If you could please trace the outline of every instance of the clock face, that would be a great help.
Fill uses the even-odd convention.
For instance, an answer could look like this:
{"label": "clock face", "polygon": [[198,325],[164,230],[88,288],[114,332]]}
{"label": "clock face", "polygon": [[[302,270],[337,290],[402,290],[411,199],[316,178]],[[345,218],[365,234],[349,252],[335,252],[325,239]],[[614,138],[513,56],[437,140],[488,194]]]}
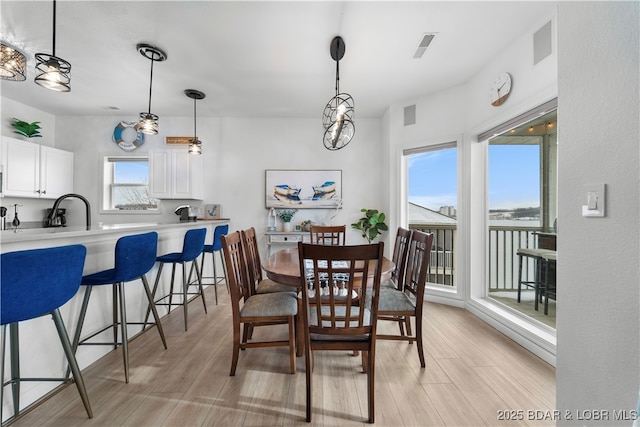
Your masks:
{"label": "clock face", "polygon": [[495,106],[499,106],[503,104],[509,96],[511,89],[511,76],[506,72],[500,74],[493,83],[490,92],[490,101],[491,105]]}

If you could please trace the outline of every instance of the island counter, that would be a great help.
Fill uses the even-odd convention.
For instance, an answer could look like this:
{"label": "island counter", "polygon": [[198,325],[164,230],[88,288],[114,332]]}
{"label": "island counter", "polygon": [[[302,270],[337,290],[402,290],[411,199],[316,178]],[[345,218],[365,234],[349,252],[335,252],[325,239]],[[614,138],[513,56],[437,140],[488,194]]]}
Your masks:
{"label": "island counter", "polygon": [[[217,225],[229,223],[229,219],[164,224],[158,223],[139,223],[94,225],[88,231],[85,226],[19,230],[15,232],[9,230],[0,232],[0,249],[2,253],[75,244],[81,244],[88,248],[83,275],[113,268],[115,245],[120,237],[154,231],[158,232],[158,255],[181,251],[184,235],[188,229],[207,228],[206,244],[212,242],[214,229]],[[66,360],[50,316],[44,316],[20,323],[21,374],[26,377],[64,377],[67,368]],[[112,309],[112,286],[96,286],[93,291],[83,330],[83,337],[111,323]],[[146,313],[147,303],[141,280],[125,284],[128,321],[142,321]],[[22,382],[20,403],[23,409],[37,401],[59,385],[55,382]],[[82,286],[78,293],[60,309],[68,333],[72,337],[75,332],[84,291]],[[80,369],[85,368],[113,350],[108,346],[80,346],[76,355]],[[169,269],[164,269],[156,298],[168,293],[171,273]],[[11,394],[7,388],[3,404],[3,422],[13,414]],[[158,270],[157,264],[146,276],[152,287]],[[121,369],[113,372],[113,381],[124,381],[124,373]],[[9,378],[9,353],[8,348],[5,355],[5,380]],[[203,276],[213,276],[211,262],[205,263]],[[130,326],[129,336],[133,337],[140,332],[140,327]],[[181,286],[181,267],[177,265],[176,286]],[[158,306],[160,317],[167,314],[167,306]],[[137,366],[134,357],[130,361],[133,376]],[[88,392],[90,400],[100,398]],[[158,342],[158,351],[164,351],[162,344]],[[171,347],[170,336],[167,343]],[[91,384],[86,384],[89,391]]]}

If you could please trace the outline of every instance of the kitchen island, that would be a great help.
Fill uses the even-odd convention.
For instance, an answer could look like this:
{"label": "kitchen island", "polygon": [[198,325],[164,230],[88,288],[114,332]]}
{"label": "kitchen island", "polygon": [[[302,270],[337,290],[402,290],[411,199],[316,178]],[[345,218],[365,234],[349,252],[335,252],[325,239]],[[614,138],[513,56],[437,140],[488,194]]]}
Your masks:
{"label": "kitchen island", "polygon": [[[113,268],[115,244],[120,237],[154,231],[158,232],[158,255],[181,251],[184,235],[188,229],[207,228],[206,243],[212,242],[214,229],[217,225],[229,223],[228,219],[163,224],[156,223],[101,224],[90,227],[64,227],[20,230],[16,232],[9,230],[0,232],[0,249],[2,253],[75,244],[81,244],[88,248],[83,275]],[[21,372],[23,377],[64,377],[67,367],[66,360],[50,316],[45,316],[20,323],[20,352]],[[94,288],[83,329],[83,337],[112,323],[112,286],[99,286]],[[142,321],[148,306],[141,281],[125,284],[128,321]],[[21,387],[21,407],[26,408],[60,385],[55,382],[22,382]],[[78,293],[59,310],[70,336],[75,333],[84,290],[82,286]],[[85,368],[113,350],[110,346],[80,346],[76,354],[80,369]],[[163,271],[156,298],[169,293],[170,271]],[[3,410],[3,422],[13,415],[11,393],[7,391],[4,395]],[[154,267],[146,276],[152,286],[156,277],[158,266]],[[5,353],[5,380],[9,378],[9,351]],[[129,326],[129,336],[133,337],[141,331],[141,326]],[[112,380],[124,382],[124,372],[114,371]],[[205,264],[203,276],[212,276],[211,262]],[[157,308],[161,317],[167,314],[166,305]],[[100,398],[90,394],[91,384],[87,384],[90,400]],[[130,361],[132,370],[136,368],[135,356]],[[157,351],[165,351],[159,341]],[[177,266],[177,275],[181,273],[181,267]],[[176,286],[181,286],[181,280],[176,280]],[[169,336],[167,344],[171,347],[171,341]]]}

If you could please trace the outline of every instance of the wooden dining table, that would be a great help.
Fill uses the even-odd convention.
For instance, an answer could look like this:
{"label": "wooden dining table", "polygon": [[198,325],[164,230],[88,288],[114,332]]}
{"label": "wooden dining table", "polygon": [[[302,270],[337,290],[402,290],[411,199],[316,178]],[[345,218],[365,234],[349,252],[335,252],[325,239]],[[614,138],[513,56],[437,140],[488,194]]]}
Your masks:
{"label": "wooden dining table", "polygon": [[[262,267],[266,274],[267,278],[277,282],[295,287],[297,289],[301,286],[300,274],[299,252],[297,248],[288,248],[273,253],[262,263]],[[298,316],[298,325],[296,333],[296,352],[297,356],[302,356],[303,352],[303,346],[299,344],[303,343],[303,324],[301,316]],[[381,273],[381,281],[390,278],[392,272],[395,267],[395,263],[386,257],[384,257],[382,262]],[[370,278],[372,278],[374,273],[374,269],[370,267]]]}

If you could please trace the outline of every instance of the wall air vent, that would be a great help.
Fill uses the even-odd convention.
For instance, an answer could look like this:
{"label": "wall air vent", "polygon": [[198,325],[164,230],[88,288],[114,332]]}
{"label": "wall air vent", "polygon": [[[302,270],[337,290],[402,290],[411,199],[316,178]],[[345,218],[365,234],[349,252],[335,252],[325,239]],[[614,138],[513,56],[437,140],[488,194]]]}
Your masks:
{"label": "wall air vent", "polygon": [[407,126],[416,124],[416,104],[404,107],[404,126]]}
{"label": "wall air vent", "polygon": [[414,59],[418,59],[422,57],[429,46],[433,40],[436,34],[437,33],[425,33],[422,38],[413,56]]}
{"label": "wall air vent", "polygon": [[533,40],[533,61],[534,65],[535,65],[547,57],[551,55],[552,51],[552,24],[550,20],[542,27],[534,33]]}

